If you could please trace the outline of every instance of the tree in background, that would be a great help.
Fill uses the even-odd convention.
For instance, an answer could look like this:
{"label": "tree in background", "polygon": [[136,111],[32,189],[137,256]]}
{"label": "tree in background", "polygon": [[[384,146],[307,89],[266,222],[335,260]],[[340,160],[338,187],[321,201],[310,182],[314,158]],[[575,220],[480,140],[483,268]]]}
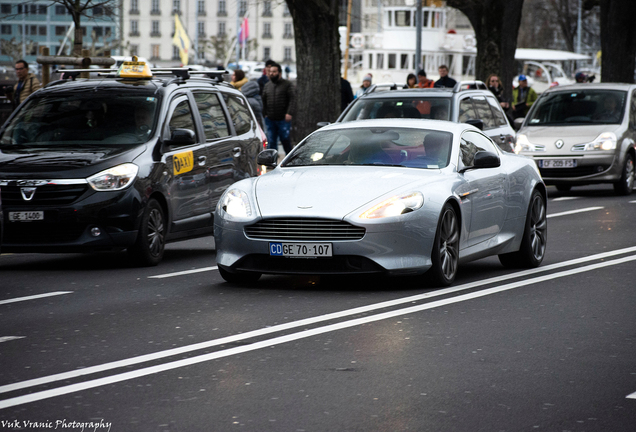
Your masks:
{"label": "tree in background", "polygon": [[293,19],[296,54],[297,77],[296,94],[296,111],[293,117],[292,142],[296,143],[316,129],[316,123],[320,121],[334,121],[340,113],[340,72],[341,54],[339,44],[338,19],[339,0],[285,0]]}
{"label": "tree in background", "polygon": [[601,18],[601,46],[602,50],[601,73],[603,82],[618,82],[633,83],[636,64],[636,38],[632,30],[636,13],[636,0],[596,0],[587,2],[586,7],[592,7],[600,2]]}
{"label": "tree in background", "polygon": [[512,83],[515,72],[514,67],[514,58],[517,45],[517,38],[521,21],[521,14],[524,0],[448,0],[447,5],[459,10],[467,16],[474,30],[477,44],[476,67],[476,78],[485,81],[489,74],[495,73],[499,76],[504,86],[504,97],[511,101],[512,97]]}

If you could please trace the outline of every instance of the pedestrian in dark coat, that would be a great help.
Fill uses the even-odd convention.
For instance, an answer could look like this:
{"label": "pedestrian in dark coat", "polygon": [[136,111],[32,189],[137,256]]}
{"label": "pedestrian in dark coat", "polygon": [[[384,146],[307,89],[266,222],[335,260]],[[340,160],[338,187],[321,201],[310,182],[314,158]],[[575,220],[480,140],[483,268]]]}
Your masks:
{"label": "pedestrian in dark coat", "polygon": [[447,65],[441,65],[438,69],[439,74],[441,78],[435,82],[435,87],[442,87],[453,88],[457,83],[457,81],[449,77],[448,74],[449,70]]}
{"label": "pedestrian in dark coat", "polygon": [[246,97],[250,105],[261,128],[264,130],[263,116],[262,114],[263,108],[263,104],[262,99],[259,93],[259,87],[257,81],[249,81],[243,85],[240,90]]}
{"label": "pedestrian in dark coat", "polygon": [[263,114],[265,118],[265,123],[267,127],[268,143],[268,148],[277,149],[277,141],[279,137],[287,155],[292,149],[290,138],[291,121],[295,106],[295,90],[291,82],[282,78],[282,70],[280,64],[275,64],[270,67],[269,74],[269,81],[264,85],[262,98],[263,102]]}
{"label": "pedestrian in dark coat", "polygon": [[354,100],[352,89],[349,81],[342,77],[340,78],[341,102],[341,112],[344,111],[348,104]]}

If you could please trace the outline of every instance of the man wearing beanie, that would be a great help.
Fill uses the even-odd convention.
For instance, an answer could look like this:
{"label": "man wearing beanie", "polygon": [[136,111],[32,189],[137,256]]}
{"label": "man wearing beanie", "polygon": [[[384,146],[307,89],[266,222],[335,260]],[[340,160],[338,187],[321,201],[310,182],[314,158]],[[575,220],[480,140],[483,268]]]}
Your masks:
{"label": "man wearing beanie", "polygon": [[372,82],[372,77],[370,73],[363,78],[363,82],[361,86],[357,91],[355,95],[355,99],[356,98],[366,93],[370,87]]}

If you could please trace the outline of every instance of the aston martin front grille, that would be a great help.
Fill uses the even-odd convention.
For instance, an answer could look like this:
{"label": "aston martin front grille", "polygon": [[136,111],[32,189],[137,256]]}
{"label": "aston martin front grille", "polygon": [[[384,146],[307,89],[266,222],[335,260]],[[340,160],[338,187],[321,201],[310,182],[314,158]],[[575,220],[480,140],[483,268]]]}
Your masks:
{"label": "aston martin front grille", "polygon": [[253,225],[244,227],[244,231],[247,237],[256,239],[277,240],[323,241],[354,240],[358,240],[363,238],[365,234],[365,228],[355,226],[344,221],[312,218],[286,218],[282,219],[268,219],[262,220]]}

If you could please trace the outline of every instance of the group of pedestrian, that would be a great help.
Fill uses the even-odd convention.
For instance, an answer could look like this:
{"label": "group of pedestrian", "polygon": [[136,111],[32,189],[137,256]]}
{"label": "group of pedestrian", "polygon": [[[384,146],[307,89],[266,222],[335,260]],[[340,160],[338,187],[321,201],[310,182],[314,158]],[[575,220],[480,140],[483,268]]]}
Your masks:
{"label": "group of pedestrian", "polygon": [[276,149],[279,138],[287,155],[292,149],[290,136],[292,116],[295,106],[295,89],[292,82],[282,77],[283,70],[281,65],[269,59],[265,64],[262,75],[259,79],[250,81],[242,70],[236,69],[233,74],[231,84],[245,95],[262,129],[266,131],[269,149]]}
{"label": "group of pedestrian", "polygon": [[520,118],[526,116],[530,108],[538,98],[537,92],[528,85],[528,81],[525,75],[519,75],[518,79],[519,85],[513,89],[513,93],[512,102],[510,102],[503,96],[503,84],[497,74],[491,74],[487,79],[486,83],[489,89],[497,99],[507,116],[512,119]]}

